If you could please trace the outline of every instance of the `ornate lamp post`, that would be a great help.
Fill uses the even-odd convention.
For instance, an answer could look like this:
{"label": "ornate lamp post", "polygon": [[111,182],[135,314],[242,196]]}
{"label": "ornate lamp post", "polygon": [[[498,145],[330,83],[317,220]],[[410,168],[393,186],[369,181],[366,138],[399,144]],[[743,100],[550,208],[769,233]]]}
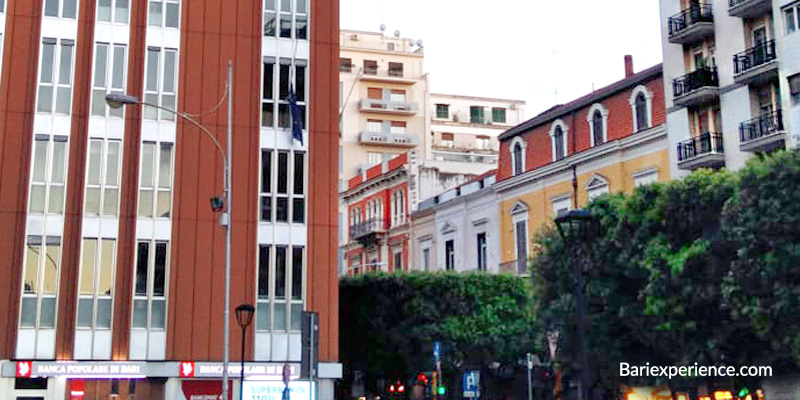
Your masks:
{"label": "ornate lamp post", "polygon": [[237,321],[242,330],[241,359],[240,382],[240,400],[243,398],[244,365],[245,361],[245,353],[246,333],[247,329],[251,323],[255,309],[253,305],[249,304],[242,304],[235,309]]}
{"label": "ornate lamp post", "polygon": [[581,386],[581,400],[590,400],[591,386],[590,368],[587,357],[586,340],[586,323],[587,303],[585,294],[586,284],[585,275],[582,266],[582,255],[579,250],[583,242],[588,242],[588,246],[591,246],[591,240],[595,235],[597,225],[596,220],[589,210],[576,209],[558,216],[555,220],[558,230],[564,240],[572,249],[573,272],[575,281],[575,293],[577,317],[577,332],[579,337],[581,372],[580,376]]}

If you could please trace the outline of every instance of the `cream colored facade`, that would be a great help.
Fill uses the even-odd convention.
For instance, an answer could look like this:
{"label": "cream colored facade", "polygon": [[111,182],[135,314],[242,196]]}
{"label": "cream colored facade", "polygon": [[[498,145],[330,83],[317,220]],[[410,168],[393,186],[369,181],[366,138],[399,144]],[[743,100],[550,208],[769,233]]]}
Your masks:
{"label": "cream colored facade", "polygon": [[426,158],[428,166],[437,168],[444,173],[460,171],[476,174],[482,174],[497,167],[499,152],[499,134],[523,121],[525,101],[445,94],[431,94],[429,112],[431,123],[430,140],[426,141]]}
{"label": "cream colored facade", "polygon": [[412,150],[422,155],[424,148],[425,133],[429,131],[426,115],[428,100],[428,76],[423,70],[423,49],[410,39],[386,36],[380,33],[341,30],[340,35],[340,88],[341,162],[340,179],[349,179],[368,167]]}

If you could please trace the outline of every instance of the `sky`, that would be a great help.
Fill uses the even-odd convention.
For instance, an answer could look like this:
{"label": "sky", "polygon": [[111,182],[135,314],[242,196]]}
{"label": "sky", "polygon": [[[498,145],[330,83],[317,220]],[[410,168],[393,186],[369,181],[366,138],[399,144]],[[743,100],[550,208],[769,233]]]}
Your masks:
{"label": "sky", "polygon": [[658,0],[359,0],[340,0],[340,29],[380,32],[380,24],[385,24],[387,36],[399,29],[401,38],[422,39],[425,53],[424,68],[429,74],[430,92],[524,100],[526,120],[557,104],[565,103],[624,78],[624,55],[633,55],[634,71],[638,72],[660,63],[662,59]]}

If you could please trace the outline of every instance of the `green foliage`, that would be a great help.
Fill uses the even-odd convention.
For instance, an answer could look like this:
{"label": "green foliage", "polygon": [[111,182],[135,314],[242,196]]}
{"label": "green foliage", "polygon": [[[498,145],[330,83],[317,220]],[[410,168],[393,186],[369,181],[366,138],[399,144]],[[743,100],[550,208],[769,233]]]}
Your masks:
{"label": "green foliage", "polygon": [[[793,355],[795,363],[800,363],[800,243],[800,157],[797,152],[779,152],[772,156],[753,159],[741,172],[699,170],[680,180],[637,188],[631,195],[611,194],[595,199],[588,207],[599,222],[599,233],[593,240],[570,247],[553,228],[544,228],[534,240],[542,246],[543,252],[533,260],[536,323],[539,334],[557,328],[568,334],[575,331],[575,262],[583,262],[582,270],[588,280],[586,288],[590,315],[587,341],[594,373],[609,387],[615,387],[618,377],[607,367],[622,362],[649,362],[653,365],[728,364],[755,365],[757,360],[776,367],[788,364]],[[571,359],[576,340],[568,336],[562,340],[560,358]],[[664,383],[653,380],[625,383]]]}
{"label": "green foliage", "polygon": [[485,365],[490,362],[515,362],[523,353],[533,350],[533,320],[530,302],[531,290],[528,280],[508,275],[437,273],[419,273],[397,274],[377,273],[342,279],[340,283],[340,312],[341,358],[349,370],[406,374],[433,368],[432,350],[433,342],[439,339],[443,347],[443,366],[454,370],[463,365],[472,364]]}

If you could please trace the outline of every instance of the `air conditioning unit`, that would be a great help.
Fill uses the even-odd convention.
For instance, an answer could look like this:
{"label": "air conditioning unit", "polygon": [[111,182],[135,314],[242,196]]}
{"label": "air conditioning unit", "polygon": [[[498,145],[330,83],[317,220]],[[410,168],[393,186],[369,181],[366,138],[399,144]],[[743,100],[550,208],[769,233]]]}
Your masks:
{"label": "air conditioning unit", "polygon": [[401,111],[407,111],[409,108],[405,105],[397,105],[396,107],[395,105],[395,109]]}

